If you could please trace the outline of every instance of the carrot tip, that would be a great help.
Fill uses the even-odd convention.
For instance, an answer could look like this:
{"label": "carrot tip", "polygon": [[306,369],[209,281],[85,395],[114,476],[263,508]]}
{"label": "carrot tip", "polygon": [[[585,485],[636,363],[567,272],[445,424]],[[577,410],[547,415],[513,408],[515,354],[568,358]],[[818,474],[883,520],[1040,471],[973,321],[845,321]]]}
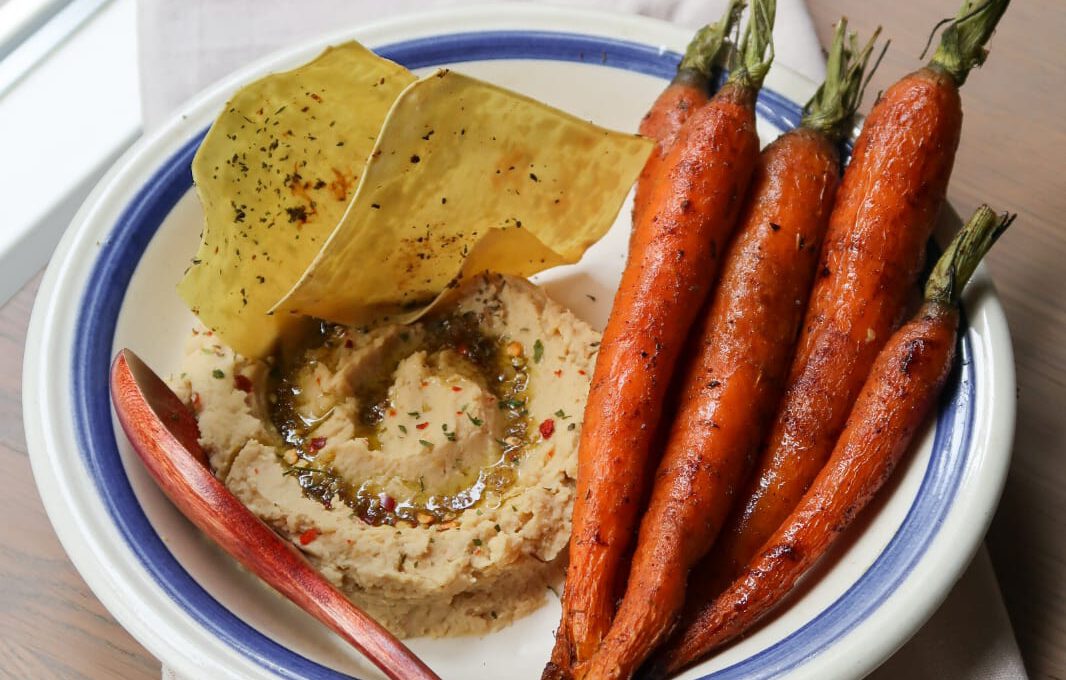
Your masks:
{"label": "carrot tip", "polygon": [[746,0],[729,0],[722,18],[717,22],[706,25],[697,32],[687,47],[684,55],[678,67],[678,78],[684,77],[688,74],[694,74],[699,78],[708,82],[717,77],[724,61],[723,57],[729,51],[730,45],[728,38],[746,5]]}
{"label": "carrot tip", "polygon": [[843,16],[838,23],[827,61],[827,75],[825,80],[805,106],[801,125],[821,132],[831,139],[838,140],[845,138],[850,131],[854,115],[862,101],[866,86],[879,65],[889,45],[887,40],[871,69],[866,69],[882,28],[877,28],[869,40],[863,47],[859,48],[856,33],[847,31],[847,19]]}
{"label": "carrot tip", "polygon": [[986,0],[980,4],[975,0],[965,0],[954,20],[950,21],[947,29],[943,32],[939,46],[931,61],[929,66],[939,67],[952,76],[957,85],[961,86],[972,69],[982,65],[988,54],[984,46],[994,32],[998,22],[1006,10],[1010,0]]}
{"label": "carrot tip", "polygon": [[941,256],[930,275],[925,290],[925,297],[927,301],[950,305],[956,303],[963,289],[982,258],[1001,235],[1013,222],[1017,215],[1007,213],[997,214],[987,205],[981,205],[954,238]]}

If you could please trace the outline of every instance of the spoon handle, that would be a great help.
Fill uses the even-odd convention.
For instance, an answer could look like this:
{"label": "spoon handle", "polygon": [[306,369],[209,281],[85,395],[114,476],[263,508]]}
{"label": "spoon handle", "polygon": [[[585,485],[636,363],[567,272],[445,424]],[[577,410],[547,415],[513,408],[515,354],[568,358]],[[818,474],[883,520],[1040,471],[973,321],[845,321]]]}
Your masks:
{"label": "spoon handle", "polygon": [[189,520],[244,566],[357,648],[389,677],[398,680],[439,679],[437,675],[392,634],[355,605],[321,575],[292,544],[284,540],[243,505],[211,472],[199,443],[196,420],[166,384],[130,350],[123,349],[113,362],[111,373],[111,394],[118,419],[130,442],[161,489]]}

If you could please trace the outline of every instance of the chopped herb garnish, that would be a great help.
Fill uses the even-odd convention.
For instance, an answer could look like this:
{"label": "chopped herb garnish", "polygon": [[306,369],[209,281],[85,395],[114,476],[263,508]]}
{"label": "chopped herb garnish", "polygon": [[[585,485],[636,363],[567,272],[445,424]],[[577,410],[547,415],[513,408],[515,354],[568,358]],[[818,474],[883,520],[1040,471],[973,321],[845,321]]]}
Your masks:
{"label": "chopped herb garnish", "polygon": [[561,409],[559,409],[553,414],[557,417],[564,420],[569,418],[572,417],[568,415]]}
{"label": "chopped herb garnish", "polygon": [[474,546],[478,547],[482,546],[482,540],[479,538],[473,538],[472,542]]}
{"label": "chopped herb garnish", "polygon": [[568,431],[572,431],[576,429],[576,423],[572,423],[568,424],[567,429]]}
{"label": "chopped herb garnish", "polygon": [[[500,449],[495,449],[499,459],[475,472],[449,463],[445,472],[455,469],[468,478],[472,474],[480,480],[475,486],[456,492],[433,493],[428,490],[426,481],[416,474],[409,484],[411,498],[399,503],[386,497],[375,483],[361,486],[309,467],[303,474],[293,470],[306,496],[325,504],[339,501],[350,507],[358,518],[372,526],[438,525],[448,529],[461,511],[481,513],[480,503],[487,492],[502,493],[514,482],[515,468],[521,461],[523,448],[531,444],[535,426],[529,418],[527,393],[529,378],[527,361],[542,353],[541,343],[534,349],[532,336],[528,354],[510,352],[511,338],[485,334],[477,316],[470,314],[423,321],[426,333],[402,333],[402,352],[414,349],[410,343],[428,351],[452,349],[485,376],[494,399],[503,410],[493,418],[493,430],[500,420],[500,431],[489,433],[489,437],[499,436]],[[427,412],[407,411],[408,421],[398,417],[386,391],[376,386],[359,392],[360,410],[356,436],[366,436],[372,448],[380,447],[388,426],[395,425],[396,438],[413,437],[430,456],[435,450],[437,439],[419,439],[419,435],[432,436],[434,419],[447,441],[458,442],[458,422],[440,418],[429,419]],[[314,437],[314,423],[308,423],[297,409],[298,384],[292,378],[291,368],[285,367],[269,377],[270,416],[282,437],[296,452],[289,448],[286,466],[301,465],[299,455],[309,460],[327,441]],[[349,330],[323,323],[306,351],[309,359],[322,360],[338,347],[347,346],[352,332],[369,333],[369,328]],[[482,408],[465,399],[455,418],[460,422],[463,414],[482,433],[489,422],[468,409]],[[392,375],[394,368],[387,364],[382,373]],[[464,393],[462,386],[450,383],[450,387]]]}
{"label": "chopped herb garnish", "polygon": [[223,379],[225,376],[224,372],[220,369],[214,369],[212,372],[213,377],[217,379]]}
{"label": "chopped herb garnish", "polygon": [[283,472],[283,476],[297,476],[303,474],[308,474],[321,475],[333,479],[340,479],[337,475],[329,470],[293,465]]}
{"label": "chopped herb garnish", "polygon": [[540,339],[536,339],[533,345],[534,352],[533,357],[535,363],[539,363],[543,357],[544,352],[544,348],[543,344]]}
{"label": "chopped herb garnish", "polygon": [[308,216],[306,206],[301,205],[299,206],[284,208],[288,216],[288,220],[290,223],[299,222],[306,222]]}

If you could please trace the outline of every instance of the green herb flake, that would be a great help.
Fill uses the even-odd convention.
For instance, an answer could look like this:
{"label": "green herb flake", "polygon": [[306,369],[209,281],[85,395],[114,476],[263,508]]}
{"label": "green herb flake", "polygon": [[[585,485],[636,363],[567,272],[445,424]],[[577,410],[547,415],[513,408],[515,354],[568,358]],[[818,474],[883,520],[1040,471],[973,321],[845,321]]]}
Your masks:
{"label": "green herb flake", "polygon": [[571,416],[567,414],[561,409],[559,409],[553,414],[557,417],[561,419],[569,419]]}
{"label": "green herb flake", "polygon": [[225,376],[224,372],[220,369],[214,369],[212,372],[213,377],[217,379],[223,379]]}
{"label": "green herb flake", "polygon": [[407,434],[407,428],[403,424],[399,424],[401,425],[398,425],[399,430],[404,434]]}
{"label": "green herb flake", "polygon": [[479,418],[475,417],[468,413],[465,413],[471,422],[475,427],[480,427],[483,425],[483,421]]}
{"label": "green herb flake", "polygon": [[479,538],[474,538],[472,541],[473,545],[477,547],[481,547],[482,545],[482,540]]}
{"label": "green herb flake", "polygon": [[419,443],[423,446],[429,448],[433,448],[434,445],[430,442],[426,440],[420,439],[419,438]]}
{"label": "green herb flake", "polygon": [[572,423],[568,424],[567,429],[568,431],[572,431],[576,429],[576,423]]}
{"label": "green herb flake", "polygon": [[539,338],[534,342],[533,347],[534,351],[533,356],[535,363],[539,363],[543,357],[544,351],[544,347],[542,342]]}

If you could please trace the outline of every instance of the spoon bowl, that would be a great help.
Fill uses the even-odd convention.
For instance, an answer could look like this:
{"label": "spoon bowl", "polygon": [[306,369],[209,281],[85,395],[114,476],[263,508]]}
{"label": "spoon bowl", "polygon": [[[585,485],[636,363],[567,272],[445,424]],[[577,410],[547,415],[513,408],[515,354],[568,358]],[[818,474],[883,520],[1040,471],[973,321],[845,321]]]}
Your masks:
{"label": "spoon bowl", "polygon": [[110,377],[112,401],[121,426],[153,479],[187,518],[241,564],[350,643],[391,678],[398,680],[439,680],[438,676],[399,640],[350,601],[309,563],[299,550],[251,513],[212,473],[200,443],[198,425],[192,413],[157,374],[129,349],[120,350],[112,365]]}

